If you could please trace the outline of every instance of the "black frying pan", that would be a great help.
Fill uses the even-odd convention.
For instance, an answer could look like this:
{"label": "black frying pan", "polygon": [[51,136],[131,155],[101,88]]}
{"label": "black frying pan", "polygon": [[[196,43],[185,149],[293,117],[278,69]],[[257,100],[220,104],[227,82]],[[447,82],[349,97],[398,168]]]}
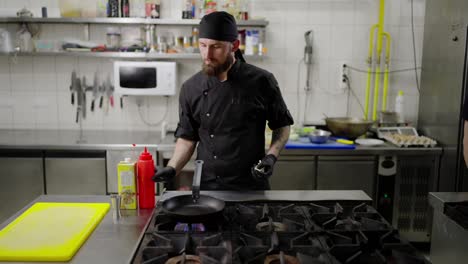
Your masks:
{"label": "black frying pan", "polygon": [[163,201],[162,206],[163,211],[174,217],[188,222],[192,222],[205,219],[219,213],[224,209],[225,205],[224,201],[205,195],[200,195],[200,184],[203,161],[199,160],[195,160],[195,170],[192,189],[192,195],[180,195],[169,198]]}

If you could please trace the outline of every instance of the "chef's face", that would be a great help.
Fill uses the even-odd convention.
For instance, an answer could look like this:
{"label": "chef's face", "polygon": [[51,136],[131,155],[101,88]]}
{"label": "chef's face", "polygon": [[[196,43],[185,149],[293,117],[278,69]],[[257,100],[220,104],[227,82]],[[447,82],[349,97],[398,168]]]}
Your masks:
{"label": "chef's face", "polygon": [[234,61],[233,54],[235,50],[233,43],[225,41],[221,41],[204,38],[199,38],[199,46],[200,52],[202,56],[203,61],[202,66],[203,72],[209,75],[213,76],[217,76],[227,70]]}

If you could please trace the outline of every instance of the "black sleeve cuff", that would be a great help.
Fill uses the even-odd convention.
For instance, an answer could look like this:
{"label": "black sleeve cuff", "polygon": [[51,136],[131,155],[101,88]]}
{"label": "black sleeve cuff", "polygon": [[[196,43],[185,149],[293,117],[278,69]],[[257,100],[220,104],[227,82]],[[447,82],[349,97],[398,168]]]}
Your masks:
{"label": "black sleeve cuff", "polygon": [[268,123],[268,127],[272,130],[286,126],[289,126],[294,124],[294,121],[289,111],[290,110],[285,109],[285,110],[281,112],[281,114],[275,117],[274,120],[269,121]]}
{"label": "black sleeve cuff", "polygon": [[175,137],[178,138],[182,138],[193,141],[199,141],[199,134],[190,129],[185,129],[179,125],[178,126],[174,134]]}

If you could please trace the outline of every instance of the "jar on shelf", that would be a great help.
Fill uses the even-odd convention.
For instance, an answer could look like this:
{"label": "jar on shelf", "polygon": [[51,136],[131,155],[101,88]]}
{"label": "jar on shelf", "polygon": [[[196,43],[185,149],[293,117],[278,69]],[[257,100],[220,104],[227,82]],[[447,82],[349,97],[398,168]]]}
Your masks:
{"label": "jar on shelf", "polygon": [[205,4],[205,15],[209,14],[213,12],[216,12],[217,10],[217,2],[215,1],[210,1]]}
{"label": "jar on shelf", "polygon": [[112,27],[108,27],[110,28],[107,28],[107,42],[106,48],[108,49],[115,50],[119,48],[120,48],[121,38],[121,34],[119,28]]}

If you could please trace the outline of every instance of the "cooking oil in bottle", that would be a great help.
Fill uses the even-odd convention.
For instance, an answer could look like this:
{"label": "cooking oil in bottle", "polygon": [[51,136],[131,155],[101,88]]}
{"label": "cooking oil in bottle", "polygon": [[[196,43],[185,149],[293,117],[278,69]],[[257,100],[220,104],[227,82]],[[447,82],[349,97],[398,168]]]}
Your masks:
{"label": "cooking oil in bottle", "polygon": [[121,209],[137,209],[137,203],[136,192],[137,188],[136,183],[136,169],[135,162],[130,159],[132,158],[125,158],[124,161],[119,162],[117,170],[118,174],[118,192],[121,197]]}

